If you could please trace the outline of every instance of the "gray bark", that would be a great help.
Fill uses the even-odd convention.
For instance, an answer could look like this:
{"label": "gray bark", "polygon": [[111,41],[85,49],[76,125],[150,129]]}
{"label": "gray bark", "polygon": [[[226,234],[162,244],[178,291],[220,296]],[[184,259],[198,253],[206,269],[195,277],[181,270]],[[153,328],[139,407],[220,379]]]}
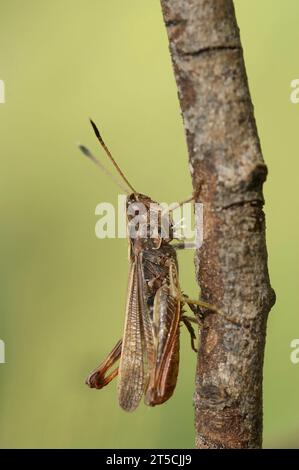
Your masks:
{"label": "gray bark", "polygon": [[267,316],[276,298],[270,284],[267,266],[267,253],[265,239],[265,217],[262,209],[264,202],[262,188],[267,172],[261,151],[246,75],[240,38],[232,0],[161,0],[163,15],[167,30],[188,147],[190,169],[196,200],[204,204],[204,244],[195,254],[196,275],[201,291],[201,298],[218,307],[232,323],[221,315],[208,315],[201,331],[201,340],[196,377],[195,406],[196,446],[200,448],[259,448],[262,444],[262,389],[263,363]]}

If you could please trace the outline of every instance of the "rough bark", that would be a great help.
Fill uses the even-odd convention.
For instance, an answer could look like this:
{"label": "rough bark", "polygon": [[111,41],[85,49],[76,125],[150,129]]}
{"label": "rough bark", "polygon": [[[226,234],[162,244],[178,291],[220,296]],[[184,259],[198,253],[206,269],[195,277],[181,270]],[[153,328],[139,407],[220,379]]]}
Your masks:
{"label": "rough bark", "polygon": [[197,201],[204,204],[204,243],[195,255],[196,275],[201,291],[202,299],[218,306],[228,319],[234,320],[235,324],[220,315],[208,315],[202,330],[196,377],[195,406],[196,444],[197,448],[259,448],[262,444],[262,378],[267,316],[275,300],[275,294],[270,285],[267,266],[267,253],[265,239],[265,218],[262,208],[264,203],[262,187],[267,175],[267,170],[262,155],[246,75],[240,38],[232,0],[160,0],[167,31],[188,146],[190,170]]}

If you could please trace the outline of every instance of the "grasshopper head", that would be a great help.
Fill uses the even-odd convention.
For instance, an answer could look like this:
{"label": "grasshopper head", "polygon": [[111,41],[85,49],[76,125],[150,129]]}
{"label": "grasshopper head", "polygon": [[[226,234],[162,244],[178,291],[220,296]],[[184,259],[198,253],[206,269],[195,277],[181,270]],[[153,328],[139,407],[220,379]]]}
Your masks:
{"label": "grasshopper head", "polygon": [[164,243],[169,243],[173,237],[173,223],[172,218],[168,211],[153,200],[150,197],[140,193],[132,193],[127,198],[126,205],[126,209],[128,232],[129,237],[133,243],[138,240],[138,245],[142,244],[142,249],[157,249]]}

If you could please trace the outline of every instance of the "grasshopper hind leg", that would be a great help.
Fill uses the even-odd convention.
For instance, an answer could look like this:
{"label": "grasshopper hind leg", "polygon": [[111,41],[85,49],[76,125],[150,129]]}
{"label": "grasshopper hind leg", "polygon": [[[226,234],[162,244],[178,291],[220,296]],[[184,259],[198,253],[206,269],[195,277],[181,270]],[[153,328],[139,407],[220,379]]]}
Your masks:
{"label": "grasshopper hind leg", "polygon": [[187,304],[190,309],[194,315],[194,317],[190,317],[182,314],[181,320],[189,331],[191,340],[191,346],[194,351],[198,352],[197,348],[195,347],[195,343],[196,337],[194,329],[191,323],[196,323],[200,329],[203,325],[204,315],[201,308],[211,309],[213,311],[217,309],[213,306],[204,302],[191,300],[186,294],[182,294],[181,301],[186,304]]}
{"label": "grasshopper hind leg", "polygon": [[190,335],[191,344],[191,348],[192,348],[194,352],[198,352],[198,350],[195,346],[195,342],[197,338],[193,327],[191,322],[193,321],[197,323],[198,323],[197,320],[193,319],[184,315],[181,317],[181,321],[183,322],[187,329]]}
{"label": "grasshopper hind leg", "polygon": [[204,316],[201,309],[205,309],[211,312],[216,313],[220,313],[220,312],[216,306],[208,303],[201,300],[197,300],[191,299],[186,295],[182,293],[181,299],[183,303],[186,303],[195,315],[195,317],[200,316],[202,320]]}
{"label": "grasshopper hind leg", "polygon": [[118,374],[118,367],[111,372],[106,377],[106,372],[115,364],[120,357],[121,353],[122,344],[122,340],[119,340],[113,349],[107,357],[87,378],[85,382],[90,388],[100,389],[109,384]]}

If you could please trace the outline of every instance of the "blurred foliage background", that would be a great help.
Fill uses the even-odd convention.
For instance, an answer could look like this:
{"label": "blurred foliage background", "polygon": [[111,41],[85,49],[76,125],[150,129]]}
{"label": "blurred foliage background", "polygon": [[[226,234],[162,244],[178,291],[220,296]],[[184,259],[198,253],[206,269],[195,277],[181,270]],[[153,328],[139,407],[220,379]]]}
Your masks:
{"label": "blurred foliage background", "polygon": [[[1,225],[0,266],[0,338],[6,342],[6,364],[0,364],[0,447],[192,448],[194,444],[192,400],[196,358],[189,346],[189,335],[182,330],[180,375],[175,395],[167,404],[151,409],[142,405],[134,414],[127,414],[118,407],[115,382],[99,393],[83,385],[86,374],[101,361],[122,334],[128,269],[126,240],[98,240],[95,236],[95,206],[102,201],[117,202],[117,188],[78,153],[75,142],[83,142],[104,159],[87,120],[90,115],[99,125],[105,138],[133,185],[153,198],[170,202],[189,196],[191,189],[185,140],[159,0],[26,0],[0,0],[0,77],[6,84],[6,103],[0,105],[1,138],[0,191]],[[297,195],[299,105],[290,103],[290,81],[299,77],[299,66],[297,49],[299,4],[297,0],[236,0],[235,5],[241,33],[249,79],[264,156],[269,168],[269,176],[265,187],[269,264],[272,283],[277,293],[277,303],[269,317],[264,386],[264,447],[298,447],[298,401],[299,367],[290,362],[290,341],[299,336],[297,291],[299,269]],[[194,279],[193,252],[180,253],[181,287],[193,296],[198,292]]]}

